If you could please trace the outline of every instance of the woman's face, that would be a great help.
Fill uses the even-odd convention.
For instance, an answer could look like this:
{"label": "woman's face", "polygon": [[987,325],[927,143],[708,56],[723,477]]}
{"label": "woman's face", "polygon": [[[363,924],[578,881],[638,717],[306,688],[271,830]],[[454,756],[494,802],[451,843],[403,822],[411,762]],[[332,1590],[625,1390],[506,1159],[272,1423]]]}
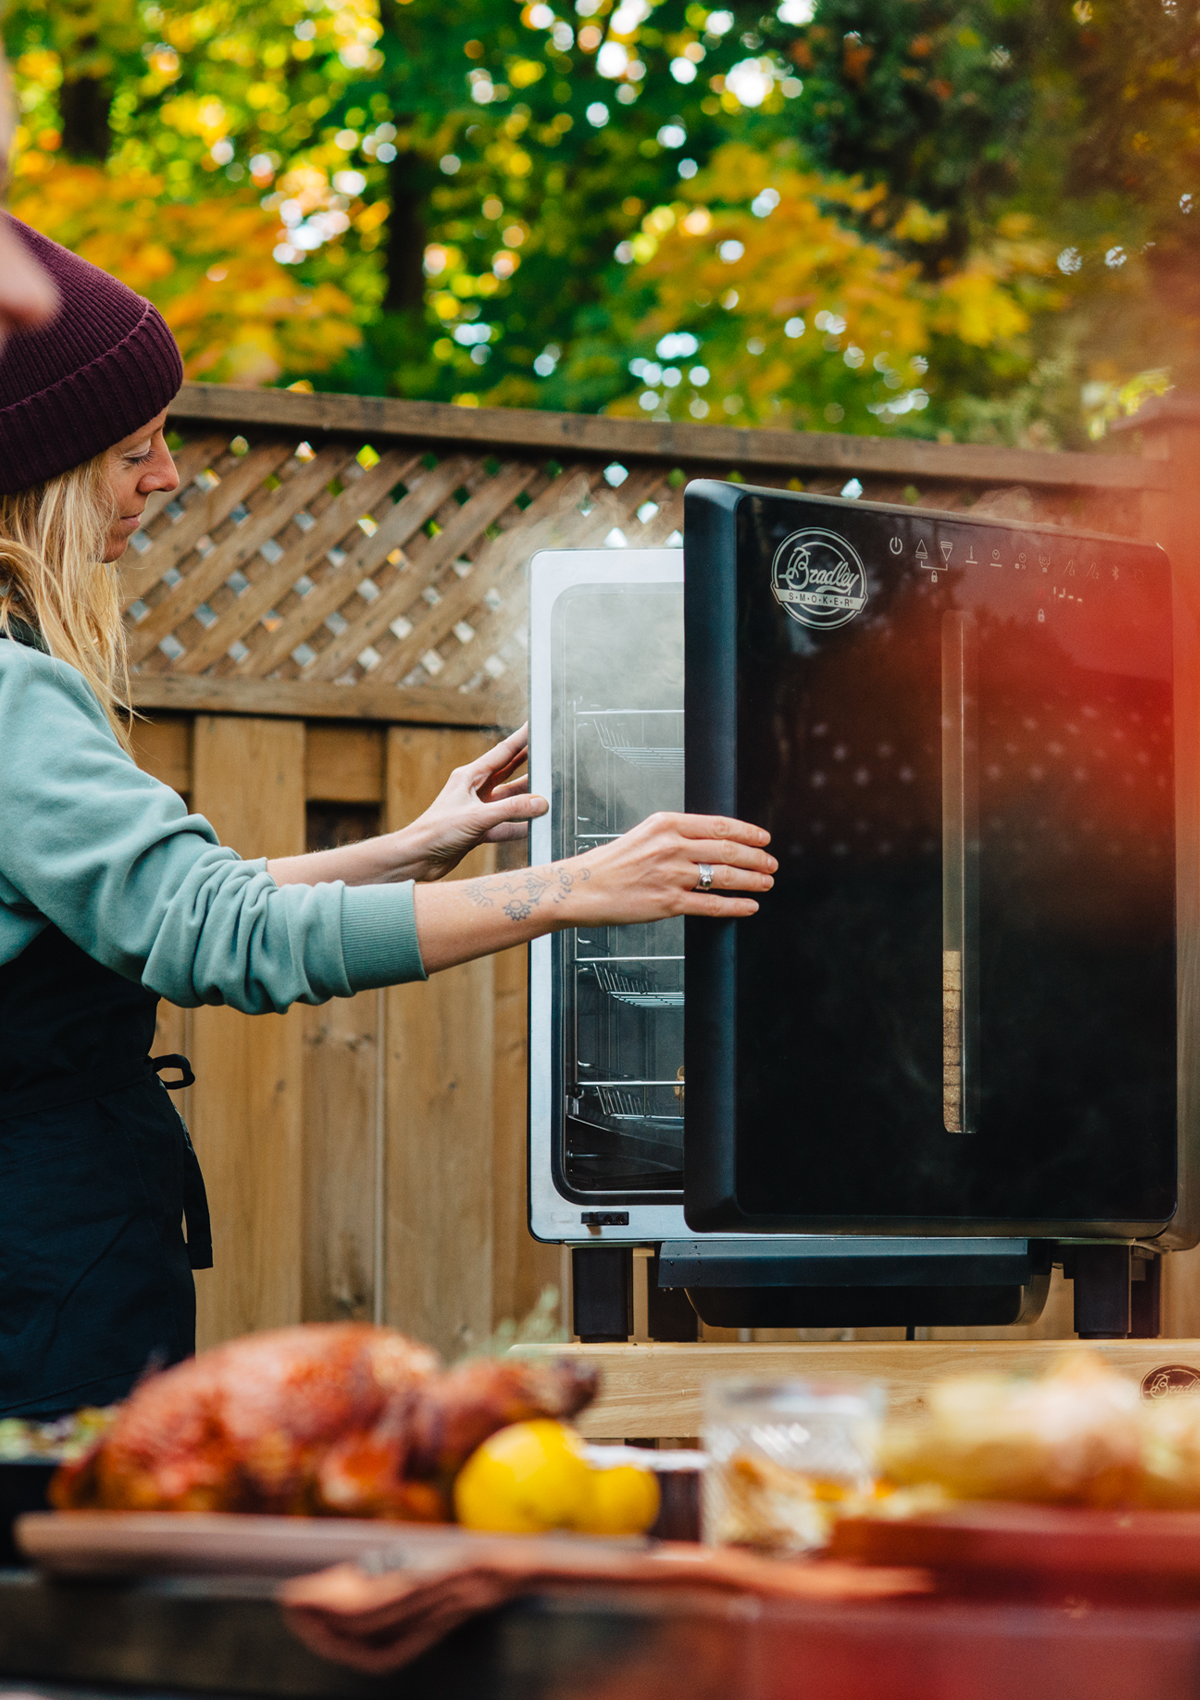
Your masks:
{"label": "woman's face", "polygon": [[181,482],[163,435],[166,413],[165,409],[157,417],[107,451],[105,469],[117,516],[109,531],[104,560],[110,562],[117,560],[126,550],[130,537],[138,530],[148,497],[155,491],[174,491]]}

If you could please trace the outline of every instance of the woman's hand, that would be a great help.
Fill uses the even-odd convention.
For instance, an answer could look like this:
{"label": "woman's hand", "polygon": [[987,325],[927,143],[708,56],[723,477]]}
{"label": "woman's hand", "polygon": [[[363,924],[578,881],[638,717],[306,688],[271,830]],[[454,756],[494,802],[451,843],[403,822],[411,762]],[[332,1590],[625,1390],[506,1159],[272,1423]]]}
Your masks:
{"label": "woman's hand", "polygon": [[[754,895],[770,891],[778,864],[766,849],[770,835],[754,825],[720,817],[656,814],[616,840],[578,857],[545,866],[452,883],[435,889],[419,885],[415,894],[419,944],[427,973],[568,927],[647,923],[681,915],[707,916],[715,919],[749,917],[759,909]],[[710,890],[698,890],[704,865],[712,869]]]}
{"label": "woman's hand", "polygon": [[404,842],[406,871],[401,877],[429,881],[441,879],[455,868],[469,851],[483,843],[509,841],[527,837],[529,821],[546,813],[548,805],[544,798],[529,795],[529,776],[511,777],[527,760],[528,732],[527,724],[473,762],[452,771],[438,798],[420,817],[393,837]]}
{"label": "woman's hand", "polygon": [[[574,860],[556,865],[559,881],[570,881],[572,925],[616,925],[654,921],[680,915],[734,918],[754,915],[759,905],[749,894],[770,891],[777,862],[766,850],[770,834],[754,825],[721,817],[657,813],[618,838]],[[707,892],[698,889],[702,865],[712,869],[712,885]]]}
{"label": "woman's hand", "polygon": [[435,802],[414,822],[398,831],[336,849],[269,861],[267,870],[279,885],[298,883],[312,884],[340,880],[349,885],[439,880],[452,870],[478,844],[526,837],[530,820],[547,812],[546,800],[528,794],[528,776],[511,777],[527,758],[528,728],[524,726],[475,761],[453,771]]}

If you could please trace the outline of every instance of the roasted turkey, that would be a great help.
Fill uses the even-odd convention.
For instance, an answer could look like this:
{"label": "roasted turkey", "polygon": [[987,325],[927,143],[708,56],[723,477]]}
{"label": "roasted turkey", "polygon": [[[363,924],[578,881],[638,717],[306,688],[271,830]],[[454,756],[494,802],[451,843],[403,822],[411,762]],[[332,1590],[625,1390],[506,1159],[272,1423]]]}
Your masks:
{"label": "roasted turkey", "polygon": [[351,1323],[307,1325],[242,1337],[145,1380],[119,1409],[112,1428],[83,1458],[60,1469],[51,1492],[56,1507],[335,1515],[435,1521],[449,1517],[449,1485],[469,1454],[495,1430],[518,1420],[574,1415],[595,1396],[595,1371],[567,1360],[478,1359],[444,1371],[433,1352],[392,1329]]}

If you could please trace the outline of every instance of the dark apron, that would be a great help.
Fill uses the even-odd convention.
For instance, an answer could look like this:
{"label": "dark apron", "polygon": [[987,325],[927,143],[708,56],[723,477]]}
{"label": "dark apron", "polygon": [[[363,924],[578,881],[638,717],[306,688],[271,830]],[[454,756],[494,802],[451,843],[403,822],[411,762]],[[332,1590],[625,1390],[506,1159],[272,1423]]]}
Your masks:
{"label": "dark apron", "polygon": [[174,1087],[190,1084],[191,1073],[183,1057],[150,1059],[158,997],[89,957],[51,925],[0,971],[0,1416],[47,1416],[122,1398],[147,1368],[176,1362],[194,1352],[195,1312],[193,1268],[211,1267],[211,1241],[203,1181],[187,1131],[156,1072],[171,1063],[184,1072]]}

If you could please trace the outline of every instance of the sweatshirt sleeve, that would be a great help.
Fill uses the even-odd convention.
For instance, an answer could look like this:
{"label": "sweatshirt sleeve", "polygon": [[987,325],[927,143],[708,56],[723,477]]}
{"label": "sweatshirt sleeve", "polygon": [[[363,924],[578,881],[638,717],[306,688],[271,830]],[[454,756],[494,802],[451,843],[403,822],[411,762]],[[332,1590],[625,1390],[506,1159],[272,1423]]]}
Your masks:
{"label": "sweatshirt sleeve", "polygon": [[19,916],[43,915],[93,958],[178,1004],[223,1003],[249,1013],[280,1012],[296,1001],[312,1003],[425,976],[417,941],[412,883],[347,888],[342,882],[278,887],[266,871],[266,859],[245,861],[219,843],[209,822],[187,811],[175,792],[140,770],[116,740],[93,693],[75,668],[11,641],[0,641],[0,904]]}

